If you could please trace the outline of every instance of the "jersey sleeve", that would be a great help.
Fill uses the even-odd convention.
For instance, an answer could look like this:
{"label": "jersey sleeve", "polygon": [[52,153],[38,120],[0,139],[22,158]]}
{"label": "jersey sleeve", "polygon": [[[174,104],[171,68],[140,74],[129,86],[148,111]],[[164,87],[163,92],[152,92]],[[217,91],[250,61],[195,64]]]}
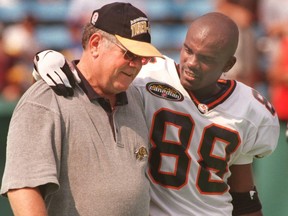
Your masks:
{"label": "jersey sleeve", "polygon": [[248,128],[248,134],[247,139],[242,140],[243,149],[241,154],[235,162],[237,164],[243,164],[252,163],[254,157],[261,158],[269,155],[276,149],[278,142],[280,130],[279,121],[277,115],[273,109],[267,109],[267,106],[262,106],[266,103],[270,104],[265,98],[265,103],[259,105],[258,101],[252,104],[252,108],[246,111],[252,113],[247,117],[250,121]]}
{"label": "jersey sleeve", "polygon": [[253,162],[253,158],[262,158],[271,154],[276,148],[278,142],[278,138],[279,130],[276,126],[267,126],[259,128],[259,129],[258,133],[246,143],[243,145],[251,145],[254,147],[245,152],[245,146],[244,149],[243,154],[241,154],[235,162],[235,164],[246,164],[251,163]]}

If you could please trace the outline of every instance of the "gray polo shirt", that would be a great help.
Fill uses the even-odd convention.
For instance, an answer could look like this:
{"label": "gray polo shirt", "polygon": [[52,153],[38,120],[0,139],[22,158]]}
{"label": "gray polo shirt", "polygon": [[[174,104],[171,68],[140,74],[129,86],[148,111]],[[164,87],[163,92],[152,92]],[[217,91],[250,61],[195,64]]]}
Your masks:
{"label": "gray polo shirt", "polygon": [[[9,189],[41,186],[49,215],[53,216],[76,215],[86,216],[101,215],[126,216],[131,215],[136,216],[149,214],[149,183],[145,175],[148,157],[141,157],[144,149],[148,150],[148,132],[143,114],[141,98],[136,89],[131,86],[127,93],[128,104],[119,106],[111,114],[113,118],[113,127],[110,126],[109,118],[103,107],[99,105],[98,100],[90,100],[82,89],[77,86],[73,97],[66,98],[56,95],[50,87],[42,81],[38,81],[24,94],[14,111],[10,124],[7,141],[7,153],[6,164],[1,189],[1,194],[6,194]],[[114,137],[112,130],[116,133]]]}

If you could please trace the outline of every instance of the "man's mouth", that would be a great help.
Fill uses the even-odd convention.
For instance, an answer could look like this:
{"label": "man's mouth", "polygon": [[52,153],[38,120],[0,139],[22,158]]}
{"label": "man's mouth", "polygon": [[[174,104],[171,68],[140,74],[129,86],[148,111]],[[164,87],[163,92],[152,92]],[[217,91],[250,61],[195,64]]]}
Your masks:
{"label": "man's mouth", "polygon": [[133,75],[133,73],[131,73],[131,74],[123,71],[121,72],[127,76],[132,77]]}
{"label": "man's mouth", "polygon": [[199,76],[190,70],[184,70],[184,73],[189,77],[194,78],[198,78]]}

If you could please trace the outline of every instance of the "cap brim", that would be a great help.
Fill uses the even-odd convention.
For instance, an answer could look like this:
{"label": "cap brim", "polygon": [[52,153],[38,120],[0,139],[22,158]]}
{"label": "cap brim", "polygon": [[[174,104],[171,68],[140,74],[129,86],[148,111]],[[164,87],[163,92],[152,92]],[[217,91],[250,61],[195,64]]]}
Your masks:
{"label": "cap brim", "polygon": [[125,38],[118,35],[115,35],[118,41],[127,49],[134,54],[139,56],[148,57],[162,57],[163,59],[163,56],[152,44],[145,42],[138,41]]}

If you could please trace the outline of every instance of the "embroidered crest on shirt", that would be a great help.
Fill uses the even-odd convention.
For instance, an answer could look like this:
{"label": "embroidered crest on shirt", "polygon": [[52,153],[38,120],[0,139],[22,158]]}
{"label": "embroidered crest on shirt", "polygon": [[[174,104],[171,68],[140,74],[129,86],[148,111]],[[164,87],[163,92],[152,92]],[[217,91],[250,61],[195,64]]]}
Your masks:
{"label": "embroidered crest on shirt", "polygon": [[148,92],[157,97],[172,101],[183,101],[184,98],[182,94],[178,90],[171,86],[167,84],[156,82],[150,82],[146,84],[146,88]]}
{"label": "embroidered crest on shirt", "polygon": [[136,158],[136,159],[141,161],[142,160],[146,157],[148,157],[148,152],[146,148],[142,146],[143,147],[140,147],[136,152],[135,150]]}
{"label": "embroidered crest on shirt", "polygon": [[200,112],[204,114],[208,112],[208,110],[209,110],[207,105],[205,104],[200,104],[202,103],[198,104],[198,108]]}

